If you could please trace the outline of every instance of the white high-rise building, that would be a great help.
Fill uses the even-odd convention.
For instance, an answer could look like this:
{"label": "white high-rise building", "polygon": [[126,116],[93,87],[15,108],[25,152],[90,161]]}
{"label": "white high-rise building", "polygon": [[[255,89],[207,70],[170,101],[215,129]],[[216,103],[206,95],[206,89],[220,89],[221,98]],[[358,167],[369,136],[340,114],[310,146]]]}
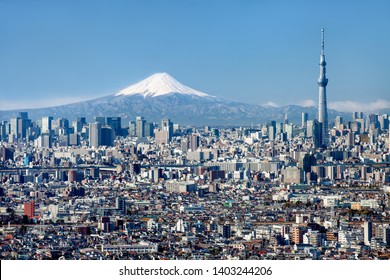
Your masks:
{"label": "white high-rise building", "polygon": [[372,222],[368,221],[365,221],[364,224],[364,244],[368,246],[370,245],[372,237]]}
{"label": "white high-rise building", "polygon": [[101,144],[101,127],[102,127],[100,123],[94,122],[96,123],[90,123],[89,126],[89,146],[92,147],[99,147]]}
{"label": "white high-rise building", "polygon": [[43,117],[42,118],[42,128],[41,133],[46,133],[50,134],[50,133],[52,129],[52,123],[53,117],[49,116],[45,116]]}

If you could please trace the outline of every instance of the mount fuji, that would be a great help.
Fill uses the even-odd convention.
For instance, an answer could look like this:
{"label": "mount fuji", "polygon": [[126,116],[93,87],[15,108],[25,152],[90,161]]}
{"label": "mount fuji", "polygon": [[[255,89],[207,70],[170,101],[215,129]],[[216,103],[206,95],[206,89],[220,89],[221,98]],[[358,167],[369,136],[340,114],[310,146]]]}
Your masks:
{"label": "mount fuji", "polygon": [[150,97],[155,97],[160,96],[169,95],[177,93],[183,95],[189,95],[201,97],[212,97],[205,93],[195,90],[180,83],[167,73],[157,73],[147,78],[140,82],[130,86],[118,92],[115,96],[124,96],[141,95],[145,98]]}
{"label": "mount fuji", "polygon": [[[101,98],[53,107],[34,109],[0,111],[0,120],[8,120],[16,115],[21,111],[26,111],[31,119],[39,119],[43,116],[52,116],[56,118],[65,117],[72,121],[77,117],[85,117],[91,122],[95,116],[106,117],[122,117],[124,126],[126,121],[134,120],[136,116],[142,116],[149,122],[158,122],[163,118],[167,117],[176,123],[192,125],[247,125],[274,120],[281,121],[287,113],[290,122],[300,123],[301,113],[305,112],[309,114],[309,118],[316,118],[316,108],[291,105],[283,107],[273,107],[229,101],[199,91],[182,84],[166,73],[157,73],[116,93]],[[338,115],[345,116],[347,115],[329,109],[329,119]]]}

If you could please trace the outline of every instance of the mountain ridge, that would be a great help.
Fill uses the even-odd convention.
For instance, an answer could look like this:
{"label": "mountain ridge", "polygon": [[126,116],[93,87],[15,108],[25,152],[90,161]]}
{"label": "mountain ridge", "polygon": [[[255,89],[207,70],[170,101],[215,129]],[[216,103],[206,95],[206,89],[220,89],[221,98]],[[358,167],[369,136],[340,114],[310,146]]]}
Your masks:
{"label": "mountain ridge", "polygon": [[[90,122],[95,117],[121,117],[124,122],[134,120],[136,116],[142,116],[149,122],[159,122],[162,118],[167,117],[178,123],[186,125],[250,125],[256,123],[264,123],[272,120],[283,121],[286,114],[291,122],[301,125],[301,113],[307,112],[310,120],[316,118],[317,109],[313,107],[304,107],[297,105],[290,105],[281,107],[265,106],[232,101],[216,97],[196,90],[182,84],[166,73],[157,73],[116,93],[90,100],[43,108],[0,111],[0,120],[8,120],[12,117],[17,116],[18,112],[24,111],[28,112],[31,119],[37,119],[43,116],[52,116],[56,118],[65,117],[71,120],[77,117],[86,117]],[[339,115],[346,119],[350,118],[351,114],[329,110],[328,111],[330,121]]]}

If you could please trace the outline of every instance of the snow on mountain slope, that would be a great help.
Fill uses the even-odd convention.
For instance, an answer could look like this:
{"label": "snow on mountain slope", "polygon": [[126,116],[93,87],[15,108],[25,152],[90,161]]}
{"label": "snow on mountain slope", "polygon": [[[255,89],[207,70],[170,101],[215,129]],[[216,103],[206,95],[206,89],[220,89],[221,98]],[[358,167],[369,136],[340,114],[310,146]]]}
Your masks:
{"label": "snow on mountain slope", "polygon": [[122,96],[141,95],[145,97],[154,97],[172,94],[173,93],[177,93],[187,95],[191,95],[201,97],[212,97],[212,96],[202,92],[193,89],[182,84],[176,80],[168,74],[164,72],[165,73],[157,73],[145,79],[140,82],[130,86],[118,92],[115,96]]}

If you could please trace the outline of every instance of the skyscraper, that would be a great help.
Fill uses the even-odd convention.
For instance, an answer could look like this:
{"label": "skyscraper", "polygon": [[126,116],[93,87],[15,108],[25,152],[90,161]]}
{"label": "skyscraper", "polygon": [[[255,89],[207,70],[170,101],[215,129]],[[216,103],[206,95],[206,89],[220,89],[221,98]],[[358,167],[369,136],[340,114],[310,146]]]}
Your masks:
{"label": "skyscraper", "polygon": [[107,117],[106,120],[107,125],[111,126],[115,133],[115,136],[120,136],[121,134],[121,117]]}
{"label": "skyscraper", "polygon": [[301,126],[302,128],[306,128],[307,124],[308,117],[308,113],[304,112],[302,112],[301,121]]}
{"label": "skyscraper", "polygon": [[163,131],[167,131],[168,133],[168,140],[171,141],[173,133],[173,123],[169,120],[171,119],[166,118],[164,119],[162,119],[161,124],[161,130]]}
{"label": "skyscraper", "polygon": [[153,123],[147,122],[144,127],[145,129],[145,133],[144,131],[145,137],[152,137],[156,136],[154,134],[155,124]]}
{"label": "skyscraper", "polygon": [[28,119],[28,113],[26,112],[19,112],[19,118],[18,123],[19,121],[18,128],[18,138],[26,138],[26,134],[27,128],[31,126],[31,120]]}
{"label": "skyscraper", "polygon": [[137,135],[136,132],[136,122],[132,121],[130,121],[129,124],[129,136],[133,137]]}
{"label": "skyscraper", "polygon": [[126,199],[123,197],[116,197],[115,203],[116,203],[115,205],[117,210],[119,210],[122,214],[126,214]]}
{"label": "skyscraper", "polygon": [[114,143],[115,133],[114,129],[111,126],[107,125],[102,127],[101,128],[101,142],[100,144],[104,146],[113,146]]}
{"label": "skyscraper", "polygon": [[322,124],[318,122],[318,120],[314,119],[316,120],[308,120],[307,123],[307,127],[306,136],[310,138],[311,137],[312,137],[315,148],[319,148],[321,146],[322,136],[321,131],[322,133]]}
{"label": "skyscraper", "polygon": [[51,116],[43,116],[42,119],[42,126],[41,133],[49,133],[50,135],[52,128],[52,123],[53,117]]}
{"label": "skyscraper", "polygon": [[146,122],[143,117],[139,116],[137,116],[136,119],[136,136],[139,137],[145,137],[145,126]]}
{"label": "skyscraper", "polygon": [[321,133],[322,137],[321,142],[322,145],[327,145],[329,141],[328,130],[328,119],[327,104],[326,91],[326,87],[328,83],[328,79],[326,77],[326,66],[324,48],[324,29],[322,29],[321,32],[322,33],[321,44],[320,66],[320,72],[318,80],[317,80],[319,88],[319,100],[318,115],[318,119],[322,129]]}
{"label": "skyscraper", "polygon": [[86,118],[84,117],[77,117],[76,121],[73,122],[74,133],[81,133],[83,128],[84,124],[86,124]]}
{"label": "skyscraper", "polygon": [[269,140],[275,140],[276,134],[276,121],[270,121],[268,124],[268,134]]}
{"label": "skyscraper", "polygon": [[343,118],[341,116],[337,116],[335,120],[335,123],[336,129],[339,129],[339,127],[343,122]]}
{"label": "skyscraper", "polygon": [[100,123],[94,122],[96,123],[90,123],[89,126],[89,146],[92,147],[97,147],[101,145],[101,127],[102,127]]}
{"label": "skyscraper", "polygon": [[190,136],[189,143],[190,145],[189,146],[192,151],[196,151],[198,149],[199,145],[199,135],[197,134],[193,134]]}
{"label": "skyscraper", "polygon": [[10,135],[13,135],[16,140],[18,138],[19,124],[19,120],[20,118],[18,117],[14,117],[16,118],[11,118],[10,123]]}

